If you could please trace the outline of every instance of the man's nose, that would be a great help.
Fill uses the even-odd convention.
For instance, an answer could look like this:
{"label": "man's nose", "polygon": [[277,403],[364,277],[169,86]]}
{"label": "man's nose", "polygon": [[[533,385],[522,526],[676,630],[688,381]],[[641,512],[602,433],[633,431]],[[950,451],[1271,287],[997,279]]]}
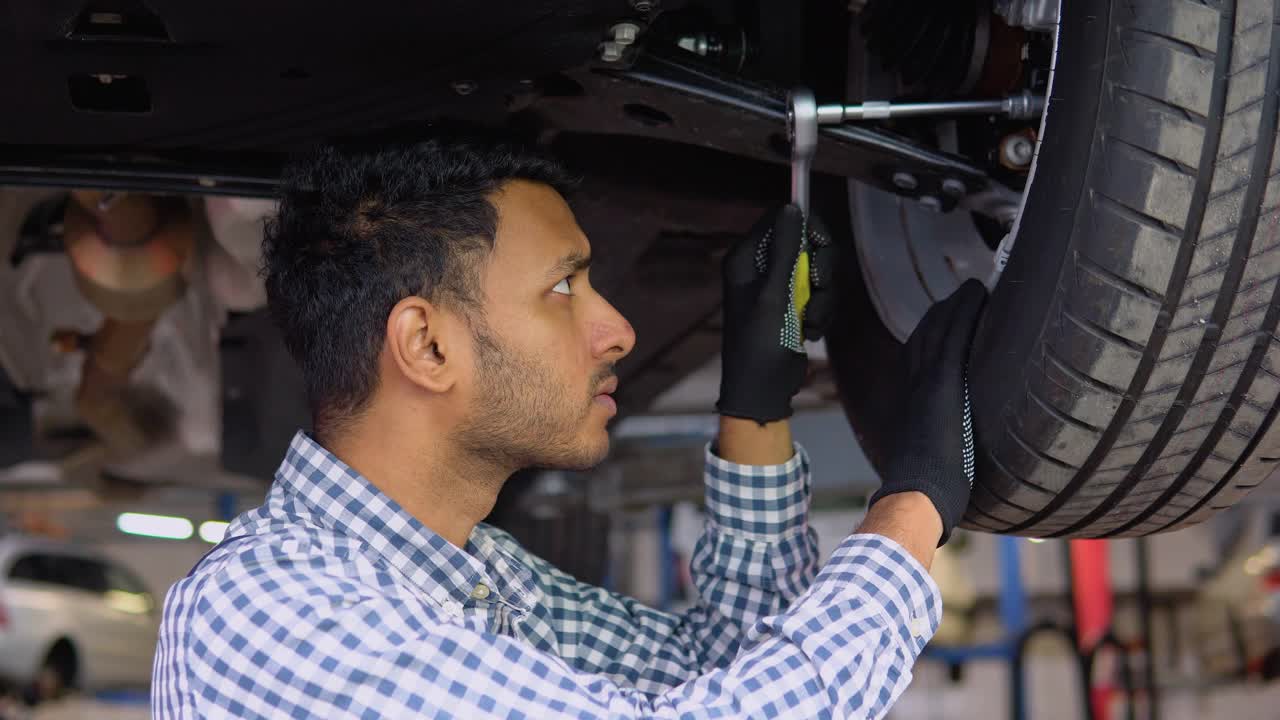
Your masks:
{"label": "man's nose", "polygon": [[602,311],[593,324],[591,335],[593,354],[598,357],[605,357],[615,362],[630,353],[635,343],[635,331],[631,324],[610,304],[601,297]]}

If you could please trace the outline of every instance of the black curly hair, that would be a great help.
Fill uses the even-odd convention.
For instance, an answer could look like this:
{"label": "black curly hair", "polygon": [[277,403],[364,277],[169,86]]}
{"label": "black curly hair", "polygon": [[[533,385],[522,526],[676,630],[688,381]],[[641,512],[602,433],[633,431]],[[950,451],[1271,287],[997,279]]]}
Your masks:
{"label": "black curly hair", "polygon": [[498,212],[488,198],[508,180],[522,179],[546,184],[565,194],[574,182],[560,164],[521,145],[472,137],[380,146],[347,145],[322,147],[286,165],[281,181],[279,213],[267,223],[263,252],[263,268],[271,316],[303,375],[318,436],[338,431],[364,410],[378,382],[378,362],[389,312],[401,299],[415,294],[482,321],[484,306],[476,267],[494,244]]}

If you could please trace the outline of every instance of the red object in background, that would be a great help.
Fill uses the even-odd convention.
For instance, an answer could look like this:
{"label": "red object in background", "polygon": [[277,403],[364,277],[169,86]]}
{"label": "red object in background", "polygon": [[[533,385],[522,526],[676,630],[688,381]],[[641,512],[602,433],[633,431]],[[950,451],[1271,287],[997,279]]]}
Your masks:
{"label": "red object in background", "polygon": [[1263,589],[1269,591],[1280,591],[1280,568],[1273,569],[1273,570],[1263,577],[1262,582]]}
{"label": "red object in background", "polygon": [[1075,607],[1079,648],[1086,652],[1093,649],[1111,627],[1114,608],[1109,569],[1109,543],[1105,540],[1071,540],[1070,545],[1071,567],[1073,586],[1073,602]]}
{"label": "red object in background", "polygon": [[[1077,627],[1077,640],[1079,651],[1085,653],[1093,651],[1112,626],[1114,603],[1109,570],[1109,543],[1105,540],[1072,540],[1069,544],[1071,564],[1072,591]],[[1090,700],[1096,720],[1109,720],[1110,699],[1115,689],[1109,685],[1094,685],[1091,678]]]}

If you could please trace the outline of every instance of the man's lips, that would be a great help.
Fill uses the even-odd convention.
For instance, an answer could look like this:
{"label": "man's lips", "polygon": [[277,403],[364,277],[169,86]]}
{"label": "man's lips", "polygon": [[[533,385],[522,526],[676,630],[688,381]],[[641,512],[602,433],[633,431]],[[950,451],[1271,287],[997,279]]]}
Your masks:
{"label": "man's lips", "polygon": [[596,395],[610,395],[617,391],[618,385],[618,380],[616,376],[614,376],[605,381],[596,392]]}
{"label": "man's lips", "polygon": [[617,409],[616,403],[611,394],[617,390],[618,384],[616,376],[610,378],[602,384],[593,398],[593,402],[602,406],[609,410],[611,414],[616,413]]}

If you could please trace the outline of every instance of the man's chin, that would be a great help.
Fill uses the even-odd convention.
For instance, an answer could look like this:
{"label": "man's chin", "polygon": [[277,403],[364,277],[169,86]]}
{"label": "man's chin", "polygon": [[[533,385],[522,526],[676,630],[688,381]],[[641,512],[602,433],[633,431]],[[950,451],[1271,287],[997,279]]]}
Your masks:
{"label": "man's chin", "polygon": [[594,467],[600,464],[606,460],[608,456],[610,448],[610,441],[607,434],[593,454],[588,465],[588,469]]}
{"label": "man's chin", "polygon": [[610,441],[607,433],[603,433],[600,439],[593,438],[582,442],[575,451],[563,454],[555,458],[548,458],[548,461],[540,466],[546,469],[577,471],[588,470],[597,466],[607,458],[610,446]]}

